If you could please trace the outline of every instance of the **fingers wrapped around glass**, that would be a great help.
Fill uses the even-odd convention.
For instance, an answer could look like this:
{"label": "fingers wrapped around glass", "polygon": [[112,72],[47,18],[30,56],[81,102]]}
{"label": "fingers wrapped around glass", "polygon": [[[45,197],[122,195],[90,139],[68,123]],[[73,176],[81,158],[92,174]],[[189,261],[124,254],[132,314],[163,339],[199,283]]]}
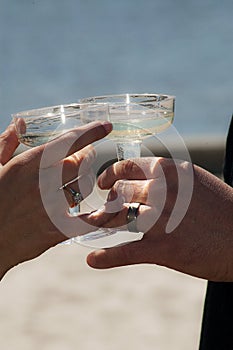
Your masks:
{"label": "fingers wrapped around glass", "polygon": [[[41,159],[39,172],[40,190],[46,211],[51,217],[53,214],[49,207],[56,208],[57,202],[66,200],[67,209],[69,216],[77,216],[80,212],[80,204],[92,191],[94,183],[94,175],[91,168],[93,162],[95,158],[95,152],[93,147],[89,144],[99,139],[107,134],[106,131],[99,136],[98,128],[101,124],[95,123],[97,126],[90,127],[85,125],[82,120],[88,118],[101,120],[104,127],[104,121],[109,120],[107,104],[97,104],[74,103],[35,109],[21,112],[14,114],[13,118],[17,135],[20,142],[29,148],[44,145]],[[51,220],[56,224],[56,214]],[[51,196],[51,188],[54,192],[55,196]],[[64,193],[63,198],[61,198],[61,193]],[[95,119],[91,114],[95,113]],[[54,199],[48,200],[49,196]],[[59,208],[63,204],[59,203]],[[71,239],[66,242],[71,243]],[[74,134],[71,133],[76,130]]]}
{"label": "fingers wrapped around glass", "polygon": [[[144,139],[157,134],[165,130],[172,124],[174,118],[175,98],[176,97],[164,94],[123,94],[119,95],[111,95],[90,97],[81,99],[80,103],[91,103],[95,104],[107,103],[109,106],[109,120],[113,125],[113,130],[107,137],[115,142],[118,161],[119,160],[140,158],[141,154],[141,145]],[[132,220],[132,224],[128,223],[128,229],[124,230],[120,229],[101,228],[97,231],[77,238],[80,243],[87,245],[101,247],[107,247],[141,238],[143,236],[130,232],[132,227],[137,228],[134,224],[135,220]],[[128,216],[132,216],[132,212],[137,213],[136,208],[129,203],[129,211]],[[82,120],[87,123],[93,121],[93,119],[88,117]],[[95,116],[93,113],[92,117],[96,120]],[[119,207],[122,204],[118,203]]]}
{"label": "fingers wrapped around glass", "polygon": [[[175,97],[163,94],[123,94],[92,97],[85,98],[76,103],[37,109],[18,113],[13,115],[16,131],[20,142],[27,146],[32,147],[46,144],[41,160],[40,173],[40,190],[46,206],[50,206],[47,211],[53,222],[53,215],[58,221],[62,231],[63,225],[62,220],[58,218],[53,207],[48,195],[52,187],[56,193],[53,201],[58,203],[58,195],[60,201],[65,198],[69,208],[70,226],[74,229],[75,220],[77,220],[76,231],[73,235],[72,242],[97,248],[108,247],[139,239],[143,236],[143,232],[138,232],[137,220],[140,210],[140,202],[134,201],[133,197],[125,199],[121,197],[103,199],[102,205],[97,208],[90,205],[90,198],[96,198],[98,190],[95,184],[97,176],[91,169],[95,152],[93,147],[87,145],[102,138],[97,136],[90,137],[89,123],[110,121],[113,126],[112,133],[106,132],[102,137],[106,136],[116,144],[117,160],[141,158],[141,145],[144,139],[161,132],[166,129],[172,124],[174,116]],[[111,222],[111,218],[115,217],[122,210],[127,210],[126,221],[124,227],[112,227],[105,222]],[[68,136],[61,142],[55,142],[62,135],[76,129],[80,128],[76,140],[71,143]],[[49,190],[47,185],[48,179],[47,171],[51,176],[51,172],[59,172],[57,179],[53,181]],[[75,169],[72,174],[68,171],[63,169]],[[88,225],[88,229],[83,229],[84,222]],[[91,209],[94,213],[84,214]],[[109,187],[105,192],[108,196]],[[79,224],[81,219],[83,220],[83,224]],[[101,220],[97,219],[101,216]]]}

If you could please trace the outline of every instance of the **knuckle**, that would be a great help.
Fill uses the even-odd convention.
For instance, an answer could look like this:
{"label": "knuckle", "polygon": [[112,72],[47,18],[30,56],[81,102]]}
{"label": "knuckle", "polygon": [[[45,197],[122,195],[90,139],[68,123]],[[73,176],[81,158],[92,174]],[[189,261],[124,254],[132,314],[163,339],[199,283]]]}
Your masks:
{"label": "knuckle", "polygon": [[15,157],[11,162],[9,170],[9,174],[11,174],[15,176],[20,176],[21,172],[29,174],[31,173],[27,159],[26,159],[23,157]]}
{"label": "knuckle", "polygon": [[138,166],[137,165],[133,160],[126,160],[124,163],[124,175],[128,176],[126,175],[130,174],[135,171]]}
{"label": "knuckle", "polygon": [[177,165],[174,161],[173,159],[167,158],[159,158],[154,168],[154,172],[157,173],[158,171],[158,166],[163,173],[167,181],[174,179],[177,175]]}
{"label": "knuckle", "polygon": [[0,142],[6,143],[10,142],[12,138],[12,134],[10,133],[8,129],[6,130],[2,133],[0,135]]}

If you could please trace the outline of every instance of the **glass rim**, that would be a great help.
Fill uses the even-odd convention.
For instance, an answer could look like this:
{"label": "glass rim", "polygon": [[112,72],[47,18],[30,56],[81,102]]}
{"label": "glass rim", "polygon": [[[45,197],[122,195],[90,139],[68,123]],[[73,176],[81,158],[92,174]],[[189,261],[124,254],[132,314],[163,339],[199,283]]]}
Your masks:
{"label": "glass rim", "polygon": [[[25,110],[11,114],[11,117],[15,119],[16,118],[25,118],[30,117],[30,118],[42,116],[43,112],[52,113],[61,112],[57,114],[59,114],[63,112],[58,110],[64,107],[64,114],[66,109],[71,107],[75,108],[76,107],[78,111],[82,111],[81,107],[86,107],[85,109],[91,108],[89,109],[92,110],[96,107],[98,108],[102,107],[106,107],[107,110],[109,105],[107,102],[96,103],[80,102],[73,102],[75,103],[70,103],[54,105],[45,107],[42,107]],[[65,115],[71,115],[76,113],[68,113]],[[32,115],[35,114],[34,116]]]}
{"label": "glass rim", "polygon": [[[163,100],[161,101],[166,101],[172,99],[170,100],[175,100],[176,96],[174,95],[167,94],[161,93],[122,93],[118,94],[114,94],[100,95],[86,97],[79,99],[79,102],[84,103],[81,101],[85,101],[85,102],[92,99],[99,99],[116,98],[131,97],[136,97],[134,98],[141,97],[163,97]],[[159,100],[155,102],[160,102],[160,100]],[[145,103],[147,102],[146,100]]]}

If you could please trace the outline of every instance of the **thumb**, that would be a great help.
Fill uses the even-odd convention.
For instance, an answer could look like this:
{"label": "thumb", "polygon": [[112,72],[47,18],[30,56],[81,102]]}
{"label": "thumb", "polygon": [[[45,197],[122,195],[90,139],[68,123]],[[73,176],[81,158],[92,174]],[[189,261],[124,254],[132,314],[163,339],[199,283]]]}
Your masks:
{"label": "thumb", "polygon": [[13,124],[10,124],[7,128],[0,136],[0,168],[6,163],[10,160],[19,144],[19,142],[16,134],[15,129]]}
{"label": "thumb", "polygon": [[143,241],[138,241],[134,242],[120,246],[106,249],[103,249],[91,252],[87,257],[86,261],[89,266],[96,269],[104,269],[123,266],[137,264],[145,262],[143,258]]}

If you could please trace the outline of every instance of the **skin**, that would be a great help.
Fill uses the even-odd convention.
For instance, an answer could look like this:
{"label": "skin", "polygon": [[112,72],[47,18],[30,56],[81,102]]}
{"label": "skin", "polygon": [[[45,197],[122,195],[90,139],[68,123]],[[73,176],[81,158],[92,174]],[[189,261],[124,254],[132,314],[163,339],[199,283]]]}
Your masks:
{"label": "skin", "polygon": [[[53,199],[52,206],[58,217],[70,223],[70,236],[79,229],[80,234],[88,232],[89,228],[87,224],[78,218],[70,217],[68,213],[68,208],[72,203],[72,198],[67,191],[59,190],[61,185],[80,175],[83,183],[82,188],[88,189],[83,194],[84,198],[91,191],[93,179],[86,174],[91,173],[90,168],[94,158],[93,147],[88,145],[106,136],[113,129],[109,122],[95,122],[73,130],[44,145],[30,149],[12,158],[14,152],[18,145],[18,141],[13,124],[9,126],[0,136],[0,221],[1,225],[0,242],[0,280],[7,271],[21,262],[32,259],[40,255],[48,249],[67,239],[67,232],[60,231],[50,219],[41,198],[39,179],[39,170],[41,174],[43,191]],[[79,191],[80,183],[76,181],[71,185],[75,190]],[[58,171],[62,172],[62,184],[57,181]],[[64,148],[68,147],[68,152],[64,153]],[[62,195],[66,200],[59,200]],[[46,157],[42,157],[46,150]]]}
{"label": "skin", "polygon": [[[129,160],[118,162],[103,172],[99,178],[99,187],[103,189],[111,189],[106,207],[117,198],[119,202],[125,201],[123,208],[112,217],[108,212],[93,214],[96,226],[105,217],[105,227],[125,226],[129,202],[137,202],[141,203],[137,220],[137,229],[145,233],[142,240],[121,246],[91,252],[87,258],[87,262],[92,268],[103,269],[135,264],[146,263],[160,265],[197,277],[215,281],[233,281],[233,189],[219,179],[203,169],[187,162],[161,158],[143,158],[135,160]],[[173,228],[170,219],[180,217],[179,222],[173,221]],[[179,198],[179,204],[174,212],[175,204]],[[182,186],[178,187],[181,181]]]}

